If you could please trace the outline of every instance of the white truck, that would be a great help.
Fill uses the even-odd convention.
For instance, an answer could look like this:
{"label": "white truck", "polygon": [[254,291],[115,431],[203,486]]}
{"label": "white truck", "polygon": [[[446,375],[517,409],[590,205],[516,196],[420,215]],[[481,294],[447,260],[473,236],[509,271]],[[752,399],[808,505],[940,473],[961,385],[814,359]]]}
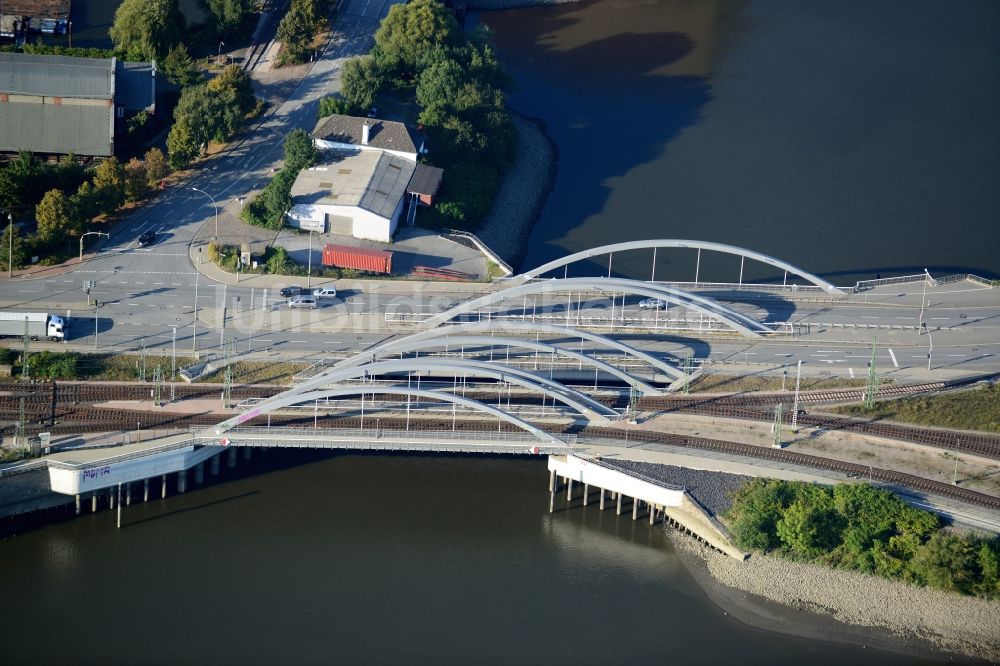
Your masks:
{"label": "white truck", "polygon": [[27,313],[0,311],[0,337],[23,337],[25,333],[25,321],[27,321],[27,332],[31,340],[36,340],[45,337],[53,341],[64,341],[67,324],[66,318],[45,313]]}

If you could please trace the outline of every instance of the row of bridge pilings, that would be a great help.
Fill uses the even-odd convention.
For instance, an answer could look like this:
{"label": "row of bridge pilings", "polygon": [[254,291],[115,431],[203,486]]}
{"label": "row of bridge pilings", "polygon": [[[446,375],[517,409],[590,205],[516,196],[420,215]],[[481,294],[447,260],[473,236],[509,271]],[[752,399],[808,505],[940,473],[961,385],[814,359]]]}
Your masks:
{"label": "row of bridge pilings", "polygon": [[[615,516],[620,516],[625,506],[630,504],[633,521],[638,520],[640,513],[644,509],[650,525],[654,525],[658,520],[668,520],[664,507],[633,497],[627,499],[623,493],[602,488],[597,488],[598,492],[597,501],[601,512],[606,509],[608,501],[615,505]],[[574,482],[572,478],[558,476],[555,470],[550,470],[549,485],[549,513],[554,513],[556,506],[556,498],[565,488],[565,507],[569,508],[575,500]],[[582,506],[588,506],[592,496],[590,485],[585,483],[579,483],[575,486],[583,485],[582,498]]]}
{"label": "row of bridge pilings", "polygon": [[[209,472],[213,477],[219,475],[221,468],[221,459],[225,454],[227,467],[231,469],[236,467],[239,451],[234,447],[223,453],[216,454],[190,468],[122,484],[90,493],[88,498],[82,494],[75,495],[75,513],[80,516],[88,502],[91,512],[96,513],[103,505],[112,510],[131,505],[133,498],[137,501],[140,487],[142,502],[148,502],[152,494],[158,493],[161,499],[166,498],[168,493],[168,477],[172,474],[176,474],[176,492],[180,494],[185,493],[188,488],[189,476],[193,476],[193,481],[197,486],[205,482],[205,467],[208,462]],[[242,447],[243,457],[248,462],[252,456],[252,447]]]}

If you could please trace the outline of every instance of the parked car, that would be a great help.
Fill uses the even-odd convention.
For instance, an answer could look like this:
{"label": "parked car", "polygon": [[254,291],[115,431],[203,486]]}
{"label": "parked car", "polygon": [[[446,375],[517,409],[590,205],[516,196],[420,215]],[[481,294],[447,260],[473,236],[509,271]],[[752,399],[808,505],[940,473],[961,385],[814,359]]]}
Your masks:
{"label": "parked car", "polygon": [[281,296],[287,298],[301,295],[305,291],[302,287],[297,285],[294,285],[281,288],[279,292]]}
{"label": "parked car", "polygon": [[296,308],[315,309],[318,305],[317,299],[312,296],[296,296],[289,299],[288,303],[289,307],[294,309]]}
{"label": "parked car", "polygon": [[155,231],[147,231],[141,235],[138,239],[138,245],[141,247],[147,247],[153,245],[156,241],[157,237]]}
{"label": "parked car", "polygon": [[328,286],[324,287],[321,287],[313,290],[313,296],[317,298],[332,298],[336,297],[337,293],[336,288],[332,286]]}
{"label": "parked car", "polygon": [[666,308],[667,304],[665,300],[654,298],[648,298],[639,302],[639,307],[642,309],[657,309],[657,310]]}

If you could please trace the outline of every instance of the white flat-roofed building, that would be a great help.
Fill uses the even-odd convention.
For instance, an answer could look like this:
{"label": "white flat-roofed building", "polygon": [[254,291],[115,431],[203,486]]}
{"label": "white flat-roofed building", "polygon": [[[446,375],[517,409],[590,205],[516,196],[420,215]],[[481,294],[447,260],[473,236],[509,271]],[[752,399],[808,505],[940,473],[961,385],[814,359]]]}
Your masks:
{"label": "white flat-roofed building", "polygon": [[286,217],[287,226],[324,233],[351,235],[357,238],[390,243],[404,208],[405,192],[416,167],[416,162],[388,151],[366,150],[349,154],[328,155],[323,163],[299,172],[291,191],[293,205]]}

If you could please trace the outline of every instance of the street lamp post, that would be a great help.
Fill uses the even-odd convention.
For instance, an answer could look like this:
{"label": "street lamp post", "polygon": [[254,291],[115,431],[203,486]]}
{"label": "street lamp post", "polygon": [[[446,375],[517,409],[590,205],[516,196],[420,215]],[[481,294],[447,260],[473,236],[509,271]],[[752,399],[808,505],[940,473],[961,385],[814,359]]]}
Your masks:
{"label": "street lamp post", "polygon": [[927,366],[928,373],[931,369],[931,365],[933,348],[933,340],[929,329],[924,322],[923,327],[926,332],[928,336],[929,342],[929,348],[927,357],[928,361]]}
{"label": "street lamp post", "polygon": [[213,196],[208,193],[198,188],[192,187],[190,189],[197,192],[201,193],[209,197],[212,202],[215,214],[215,236],[214,240],[218,240],[219,235],[218,218],[218,207]]}
{"label": "street lamp post", "polygon": [[106,237],[110,237],[109,233],[101,232],[90,231],[85,233],[81,235],[79,243],[80,245],[79,258],[79,262],[82,263],[83,243],[85,237],[89,235],[101,235]]}
{"label": "street lamp post", "polygon": [[309,244],[308,257],[307,280],[307,288],[311,286],[311,268],[312,248],[312,244],[313,232],[311,229],[309,232]]}
{"label": "street lamp post", "polygon": [[219,46],[217,57],[217,61],[221,64],[221,48],[225,45],[224,42],[220,41]]}
{"label": "street lamp post", "polygon": [[9,236],[9,246],[8,269],[8,277],[11,278],[12,276],[12,252],[13,238],[12,213],[8,213],[9,226],[8,230]]}

